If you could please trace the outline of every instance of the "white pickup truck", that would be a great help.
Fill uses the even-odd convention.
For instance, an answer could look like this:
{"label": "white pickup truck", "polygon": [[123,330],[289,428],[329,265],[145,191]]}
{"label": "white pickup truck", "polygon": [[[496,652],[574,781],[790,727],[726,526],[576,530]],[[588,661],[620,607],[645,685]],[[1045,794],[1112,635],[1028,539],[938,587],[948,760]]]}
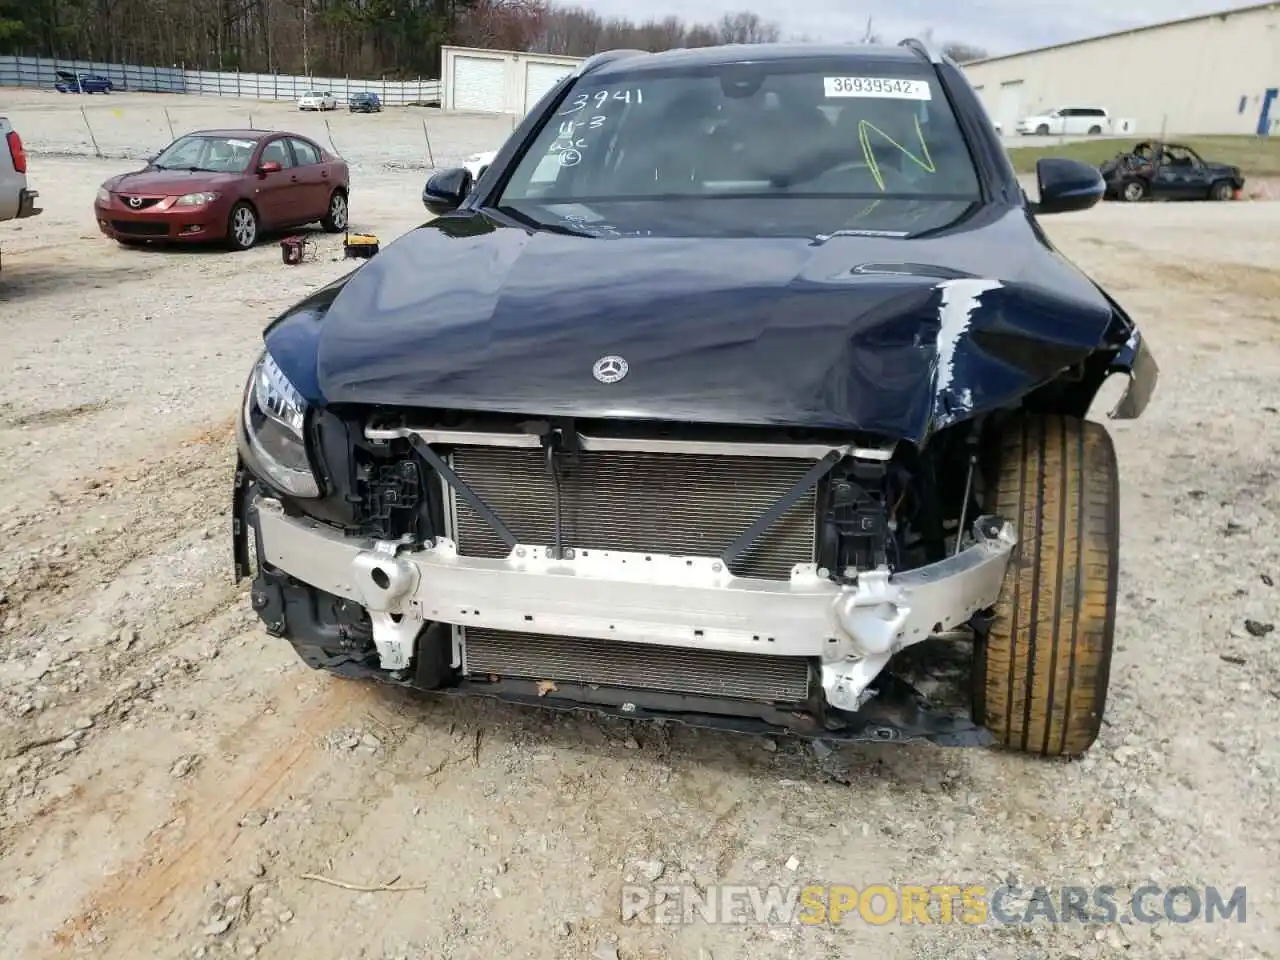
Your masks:
{"label": "white pickup truck", "polygon": [[20,137],[6,117],[0,115],[0,222],[30,217],[38,214],[42,211],[36,204],[38,193],[27,188],[27,157]]}

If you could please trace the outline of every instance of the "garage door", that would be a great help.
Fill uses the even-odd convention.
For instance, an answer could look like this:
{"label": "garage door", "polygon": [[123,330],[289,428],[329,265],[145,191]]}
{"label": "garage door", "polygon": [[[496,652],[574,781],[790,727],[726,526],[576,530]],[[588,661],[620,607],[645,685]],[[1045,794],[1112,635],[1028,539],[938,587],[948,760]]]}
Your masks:
{"label": "garage door", "polygon": [[454,60],[453,85],[453,109],[461,110],[502,113],[505,109],[505,91],[506,63],[504,59],[467,56],[457,56]]}
{"label": "garage door", "polygon": [[1000,90],[999,119],[1006,134],[1012,134],[1016,132],[1017,121],[1021,119],[1023,87],[1023,81],[1001,83]]}
{"label": "garage door", "polygon": [[571,73],[573,68],[560,65],[532,62],[528,62],[526,69],[525,103],[524,108],[526,113],[532,109],[540,98],[563,77]]}

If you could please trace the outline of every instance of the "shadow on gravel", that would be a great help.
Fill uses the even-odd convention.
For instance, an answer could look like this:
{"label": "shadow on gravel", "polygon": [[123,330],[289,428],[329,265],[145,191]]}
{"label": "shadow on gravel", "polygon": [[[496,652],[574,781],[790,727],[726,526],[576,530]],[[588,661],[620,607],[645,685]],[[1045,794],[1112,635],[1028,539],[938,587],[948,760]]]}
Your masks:
{"label": "shadow on gravel", "polygon": [[109,289],[122,283],[148,279],[159,271],[159,265],[152,269],[142,269],[127,262],[114,263],[109,266],[95,266],[73,260],[41,264],[25,264],[20,260],[10,261],[6,258],[0,271],[0,302],[26,303],[40,298],[73,291],[82,292],[88,289]]}
{"label": "shadow on gravel", "polygon": [[[366,685],[384,704],[392,724],[423,744],[447,742],[464,729],[474,737],[474,764],[479,767],[485,755],[550,747],[578,754],[585,760],[628,757],[669,769],[715,771],[730,779],[799,783],[860,788],[874,784],[916,796],[923,789],[937,788],[962,762],[962,755],[986,752],[991,748],[941,747],[926,743],[816,743],[787,735],[761,736],[685,726],[673,721],[634,721],[595,714],[589,710],[568,710],[511,704],[480,697],[468,698],[425,693],[366,682],[333,678],[333,683]],[[411,768],[417,765],[411,754],[398,757]]]}
{"label": "shadow on gravel", "polygon": [[215,240],[199,243],[168,243],[161,241],[142,242],[135,244],[119,244],[113,241],[106,241],[126,256],[218,256],[235,257],[244,253],[277,247],[280,241],[287,236],[300,236],[312,241],[317,241],[330,237],[341,239],[341,234],[328,234],[318,226],[305,226],[292,229],[268,232],[263,231],[253,248],[247,251],[231,251],[221,241]]}
{"label": "shadow on gravel", "polygon": [[0,404],[0,429],[24,429],[29,427],[50,426],[57,425],[93,415],[111,406],[108,400],[66,407],[46,408],[24,411],[19,411],[14,404]]}

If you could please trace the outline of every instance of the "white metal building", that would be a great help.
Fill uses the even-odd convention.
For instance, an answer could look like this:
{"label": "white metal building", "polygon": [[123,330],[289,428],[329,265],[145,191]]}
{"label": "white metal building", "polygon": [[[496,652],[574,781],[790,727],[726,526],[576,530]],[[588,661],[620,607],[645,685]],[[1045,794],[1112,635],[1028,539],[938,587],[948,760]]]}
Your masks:
{"label": "white metal building", "polygon": [[442,108],[454,110],[523,115],[534,106],[540,97],[562,77],[576,69],[584,58],[580,58],[488,49],[446,46],[442,50]]}
{"label": "white metal building", "polygon": [[1112,117],[1133,118],[1135,134],[1261,134],[1280,133],[1280,3],[1275,1],[968,63],[964,69],[994,120],[1000,121],[1006,134],[1013,132],[1018,119],[1068,105],[1105,107]]}

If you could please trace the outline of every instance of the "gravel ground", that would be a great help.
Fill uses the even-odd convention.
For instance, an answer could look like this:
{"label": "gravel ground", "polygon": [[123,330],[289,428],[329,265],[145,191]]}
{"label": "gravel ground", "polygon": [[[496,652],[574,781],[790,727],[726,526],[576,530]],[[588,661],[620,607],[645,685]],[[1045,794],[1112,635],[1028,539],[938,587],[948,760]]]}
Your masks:
{"label": "gravel ground", "polygon": [[[52,116],[78,115],[77,101],[30,94],[7,107],[36,152],[31,178],[48,207],[37,220],[1,225],[0,322],[9,373],[0,383],[0,843],[0,957],[291,958],[685,958],[1248,958],[1280,956],[1277,805],[1280,633],[1277,460],[1280,456],[1280,204],[1109,206],[1044,222],[1064,251],[1103,281],[1143,322],[1164,372],[1161,388],[1143,420],[1112,424],[1121,462],[1124,527],[1118,639],[1108,726],[1081,762],[1036,762],[990,750],[866,745],[836,749],[466,702],[410,698],[312,673],[255,625],[244,590],[231,585],[228,536],[232,416],[265,320],[345,267],[334,238],[320,237],[321,260],[286,268],[272,245],[241,254],[120,250],[96,234],[89,213],[95,186],[122,164],[48,156],[77,142]],[[656,878],[663,884],[975,884],[1247,887],[1247,922],[980,925],[846,922],[838,926],[650,925],[620,918],[621,885]],[[416,123],[391,114],[335,120],[371,132],[353,188],[353,225],[388,241],[419,223],[421,173],[382,169],[370,158],[399,155],[386,130],[403,130],[404,156],[417,152]],[[394,881],[412,890],[352,891],[304,875],[374,886]],[[437,148],[462,154],[488,145],[476,138]]]}

